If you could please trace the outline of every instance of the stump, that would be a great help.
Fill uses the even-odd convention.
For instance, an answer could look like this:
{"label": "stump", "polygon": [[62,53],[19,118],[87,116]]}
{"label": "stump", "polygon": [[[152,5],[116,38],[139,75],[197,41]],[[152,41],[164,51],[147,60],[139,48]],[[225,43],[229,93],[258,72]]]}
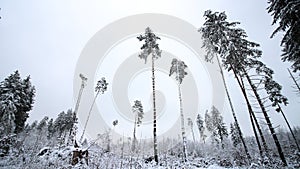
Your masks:
{"label": "stump", "polygon": [[84,159],[86,164],[88,165],[88,150],[86,150],[82,151],[81,149],[77,149],[73,151],[72,161],[71,164],[74,165],[78,164],[79,162],[82,163],[82,159]]}

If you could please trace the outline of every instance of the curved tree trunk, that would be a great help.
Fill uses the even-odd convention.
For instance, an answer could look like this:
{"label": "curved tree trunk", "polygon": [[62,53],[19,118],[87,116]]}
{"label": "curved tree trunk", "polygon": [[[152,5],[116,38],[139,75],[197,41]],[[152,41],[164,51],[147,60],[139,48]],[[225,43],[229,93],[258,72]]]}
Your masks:
{"label": "curved tree trunk", "polygon": [[287,162],[284,155],[280,144],[275,131],[274,127],[273,127],[270,119],[265,108],[261,99],[257,91],[257,89],[252,82],[248,74],[244,68],[243,71],[243,72],[252,90],[261,109],[266,121],[269,128],[274,141],[278,151],[279,155],[284,166],[287,166]]}
{"label": "curved tree trunk", "polygon": [[153,139],[154,147],[153,146],[154,150],[154,159],[157,165],[158,163],[158,150],[157,145],[158,147],[157,138],[157,134],[156,130],[157,130],[156,126],[157,124],[156,115],[155,92],[155,76],[154,63],[155,59],[154,61],[154,56],[152,56],[152,88],[153,92],[152,90],[153,96],[153,137],[154,141]]}
{"label": "curved tree trunk", "polygon": [[228,100],[229,104],[230,104],[231,110],[235,123],[236,126],[238,130],[239,136],[241,140],[246,154],[248,159],[251,159],[251,156],[250,155],[244,139],[242,133],[241,129],[236,116],[233,106],[229,93],[225,79],[222,67],[221,66],[218,56],[217,55],[217,60],[220,71],[222,78],[225,90]]}

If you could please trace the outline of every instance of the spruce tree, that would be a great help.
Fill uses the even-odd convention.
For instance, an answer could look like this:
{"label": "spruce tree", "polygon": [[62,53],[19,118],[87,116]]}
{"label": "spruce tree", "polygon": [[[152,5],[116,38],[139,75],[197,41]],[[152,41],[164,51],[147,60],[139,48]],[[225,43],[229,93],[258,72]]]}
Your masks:
{"label": "spruce tree", "polygon": [[207,130],[212,134],[214,141],[218,144],[222,143],[221,144],[223,149],[224,147],[224,141],[228,136],[228,132],[224,122],[223,123],[223,118],[221,114],[217,108],[213,106],[210,113],[207,112],[205,115],[205,121]]}
{"label": "spruce tree", "polygon": [[234,147],[237,147],[237,145],[241,144],[241,139],[240,139],[238,131],[236,125],[234,123],[230,123],[230,134],[232,143]]}
{"label": "spruce tree", "polygon": [[202,142],[205,143],[205,140],[207,136],[206,136],[204,132],[205,130],[204,121],[201,116],[200,114],[197,115],[196,124],[197,124],[200,136],[200,140],[204,141]]}
{"label": "spruce tree", "polygon": [[28,112],[32,109],[34,101],[35,89],[30,80],[30,76],[26,77],[25,79],[21,79],[19,72],[15,70],[15,72],[6,78],[0,84],[0,126],[4,125],[0,128],[4,128],[6,134],[13,132],[16,133],[20,133],[24,128],[25,122],[29,116]]}

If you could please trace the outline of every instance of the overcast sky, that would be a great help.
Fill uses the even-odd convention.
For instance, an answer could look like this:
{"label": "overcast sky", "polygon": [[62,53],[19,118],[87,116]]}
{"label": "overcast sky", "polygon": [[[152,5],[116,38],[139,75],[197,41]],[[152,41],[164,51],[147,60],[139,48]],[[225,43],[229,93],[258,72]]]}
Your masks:
{"label": "overcast sky", "polygon": [[[267,2],[262,0],[247,0],[243,1],[237,0],[214,0],[210,1],[198,0],[126,0],[98,0],[93,1],[65,0],[67,1],[53,0],[38,1],[32,0],[23,1],[11,0],[2,0],[0,3],[0,15],[2,18],[0,21],[0,48],[1,54],[0,79],[2,80],[14,71],[19,70],[22,77],[30,75],[36,88],[36,95],[34,107],[30,114],[29,122],[40,119],[45,116],[54,117],[62,111],[70,108],[74,108],[75,103],[73,89],[73,81],[76,65],[79,57],[84,47],[93,35],[107,25],[121,18],[137,14],[148,13],[153,13],[166,14],[177,17],[188,22],[197,28],[201,27],[204,22],[203,15],[205,10],[210,9],[214,11],[226,11],[229,21],[241,21],[240,26],[246,30],[250,40],[254,41],[260,44],[263,51],[263,56],[262,60],[270,67],[275,70],[275,78],[279,83],[283,85],[283,93],[288,97],[290,104],[284,109],[287,116],[293,126],[300,125],[300,116],[299,112],[300,100],[293,91],[292,87],[292,81],[289,77],[287,70],[290,64],[281,62],[280,57],[281,52],[280,43],[281,33],[271,40],[269,37],[276,26],[271,26],[272,19],[266,10]],[[233,74],[227,74],[229,86],[233,99],[243,131],[252,134],[249,121],[247,114],[242,114],[246,109],[244,102],[233,78]],[[276,113],[272,110],[270,113],[275,126],[280,125],[286,127],[281,115]],[[226,103],[223,111],[225,122],[232,122],[232,117]]]}

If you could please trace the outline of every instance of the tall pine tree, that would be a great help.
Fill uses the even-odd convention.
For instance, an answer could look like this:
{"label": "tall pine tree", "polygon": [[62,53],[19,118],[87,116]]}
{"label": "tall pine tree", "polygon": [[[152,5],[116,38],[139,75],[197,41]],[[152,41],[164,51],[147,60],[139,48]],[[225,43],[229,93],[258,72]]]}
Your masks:
{"label": "tall pine tree", "polygon": [[144,34],[137,37],[138,41],[145,41],[141,48],[142,52],[139,54],[139,58],[144,59],[146,64],[149,55],[151,58],[152,82],[153,105],[153,139],[154,159],[157,164],[158,164],[158,152],[157,133],[157,119],[156,106],[155,79],[155,60],[161,57],[161,51],[157,42],[157,40],[161,40],[160,39],[149,27],[147,27]]}
{"label": "tall pine tree", "polygon": [[[222,59],[223,64],[226,69],[233,72],[240,86],[242,90],[245,90],[240,83],[245,79],[249,85],[259,106],[269,128],[272,136],[277,148],[280,157],[285,167],[287,164],[282,149],[268,114],[261,95],[260,96],[259,91],[250,74],[251,70],[259,67],[256,63],[263,53],[256,48],[259,47],[259,44],[246,40],[247,36],[246,33],[243,29],[235,27],[240,23],[236,22],[228,22],[226,14],[224,12],[220,13],[213,13],[210,11],[205,12],[206,21],[203,28],[200,29],[205,42],[204,45],[209,52],[208,54],[212,57],[214,53],[220,54],[219,55]],[[272,76],[268,74],[268,76]],[[252,106],[248,104],[248,106]]]}

